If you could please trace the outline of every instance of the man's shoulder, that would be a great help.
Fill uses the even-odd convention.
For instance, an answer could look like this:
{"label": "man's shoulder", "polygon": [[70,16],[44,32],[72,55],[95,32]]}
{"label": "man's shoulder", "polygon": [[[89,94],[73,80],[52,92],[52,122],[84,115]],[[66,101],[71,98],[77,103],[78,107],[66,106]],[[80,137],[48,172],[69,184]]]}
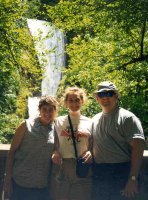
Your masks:
{"label": "man's shoulder", "polygon": [[120,106],[119,111],[120,115],[127,117],[131,117],[135,116],[135,114],[128,110],[121,107]]}
{"label": "man's shoulder", "polygon": [[130,111],[126,109],[122,108],[120,108],[119,111],[119,115],[122,120],[123,118],[124,123],[126,121],[138,123],[141,123],[140,119],[133,113]]}

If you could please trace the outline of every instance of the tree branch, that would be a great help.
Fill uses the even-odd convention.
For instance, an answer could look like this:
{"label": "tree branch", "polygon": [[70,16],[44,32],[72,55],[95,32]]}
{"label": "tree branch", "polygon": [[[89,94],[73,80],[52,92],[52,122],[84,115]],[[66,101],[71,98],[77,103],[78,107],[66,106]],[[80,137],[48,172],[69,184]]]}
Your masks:
{"label": "tree branch", "polygon": [[131,64],[139,62],[148,60],[148,55],[142,55],[142,57],[134,58],[128,62],[125,63],[117,68],[117,70],[121,70],[121,69],[125,71],[127,66],[130,64]]}
{"label": "tree branch", "polygon": [[146,18],[143,24],[141,32],[141,36],[140,49],[140,58],[143,58],[143,54],[144,42],[144,37],[146,30]]}

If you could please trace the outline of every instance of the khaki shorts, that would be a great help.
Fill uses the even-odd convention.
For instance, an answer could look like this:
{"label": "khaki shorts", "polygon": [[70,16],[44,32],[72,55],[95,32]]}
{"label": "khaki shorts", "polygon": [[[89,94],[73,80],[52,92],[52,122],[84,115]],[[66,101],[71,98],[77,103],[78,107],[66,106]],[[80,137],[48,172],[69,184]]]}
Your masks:
{"label": "khaki shorts", "polygon": [[76,163],[75,159],[63,159],[63,163],[61,166],[53,165],[51,181],[51,186],[50,191],[52,191],[52,193],[53,199],[60,200],[91,200],[92,184],[92,173],[90,168],[90,171],[87,178],[78,178],[76,175]]}

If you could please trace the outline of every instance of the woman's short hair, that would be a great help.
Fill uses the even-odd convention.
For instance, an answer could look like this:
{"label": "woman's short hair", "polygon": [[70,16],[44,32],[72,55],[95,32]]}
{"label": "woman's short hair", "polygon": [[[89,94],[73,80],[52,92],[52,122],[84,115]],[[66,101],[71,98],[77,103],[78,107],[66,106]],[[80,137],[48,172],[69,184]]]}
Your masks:
{"label": "woman's short hair", "polygon": [[49,105],[53,107],[55,108],[53,109],[57,110],[58,107],[58,103],[55,97],[51,96],[42,96],[39,102],[39,111],[43,105]]}

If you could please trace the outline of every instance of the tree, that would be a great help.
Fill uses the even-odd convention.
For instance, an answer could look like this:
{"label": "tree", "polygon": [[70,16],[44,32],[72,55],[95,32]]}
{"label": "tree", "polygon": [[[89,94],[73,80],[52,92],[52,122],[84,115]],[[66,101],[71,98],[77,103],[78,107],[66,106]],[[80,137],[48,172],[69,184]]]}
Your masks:
{"label": "tree", "polygon": [[[27,97],[40,90],[41,68],[38,62],[35,49],[34,50],[32,40],[26,27],[26,18],[35,18],[45,20],[50,22],[65,32],[67,38],[66,42],[66,53],[67,61],[66,68],[63,68],[63,77],[57,95],[60,98],[66,86],[76,85],[85,88],[88,95],[88,102],[84,109],[84,113],[89,116],[93,116],[99,109],[94,99],[93,93],[96,89],[98,82],[105,80],[111,80],[119,87],[122,95],[121,105],[128,109],[133,111],[141,120],[146,134],[148,134],[148,117],[147,113],[148,107],[148,69],[147,65],[148,61],[148,41],[147,24],[148,16],[147,12],[148,8],[148,4],[147,0],[92,0],[54,0],[50,1],[42,0],[34,1],[36,0],[17,0],[14,2],[10,0],[5,0],[0,3],[0,22],[1,38],[0,43],[1,47],[0,52],[1,63],[0,86],[1,93],[0,104],[0,109],[4,111],[3,116],[0,116],[0,120],[3,128],[0,131],[0,135],[9,134],[16,123],[9,119],[16,118],[17,123],[21,118],[24,118],[26,113],[26,101]],[[10,141],[9,137],[3,137],[3,142]],[[10,121],[11,125],[5,126]],[[61,112],[65,112],[62,107]]]}
{"label": "tree", "polygon": [[0,81],[0,90],[1,94],[0,101],[0,120],[1,124],[0,135],[0,142],[6,142],[10,140],[14,131],[20,120],[24,118],[26,114],[27,102],[27,97],[31,96],[33,91],[39,90],[40,86],[41,72],[40,66],[38,64],[36,53],[33,47],[31,37],[28,31],[26,21],[27,14],[28,8],[27,3],[20,0],[10,1],[12,0],[4,0],[0,2],[0,32],[1,30],[0,39],[0,62],[1,66]]}
{"label": "tree", "polygon": [[43,17],[47,20],[49,20],[66,33],[67,39],[66,51],[68,60],[67,65],[67,69],[62,73],[64,74],[59,91],[59,97],[62,93],[64,88],[68,85],[77,85],[85,88],[89,96],[88,106],[84,110],[87,115],[94,115],[97,111],[92,94],[96,87],[98,82],[108,79],[112,81],[121,88],[122,98],[121,104],[128,109],[131,110],[141,118],[145,131],[147,132],[148,119],[147,114],[148,107],[147,103],[148,95],[148,81],[147,83],[148,71],[147,65],[148,57],[148,45],[147,22],[148,16],[147,12],[148,8],[148,2],[145,0],[127,0],[126,2],[123,0],[97,0],[99,1],[91,0],[87,1],[87,0],[64,0],[59,2],[55,5],[46,5],[46,17],[43,12]]}

